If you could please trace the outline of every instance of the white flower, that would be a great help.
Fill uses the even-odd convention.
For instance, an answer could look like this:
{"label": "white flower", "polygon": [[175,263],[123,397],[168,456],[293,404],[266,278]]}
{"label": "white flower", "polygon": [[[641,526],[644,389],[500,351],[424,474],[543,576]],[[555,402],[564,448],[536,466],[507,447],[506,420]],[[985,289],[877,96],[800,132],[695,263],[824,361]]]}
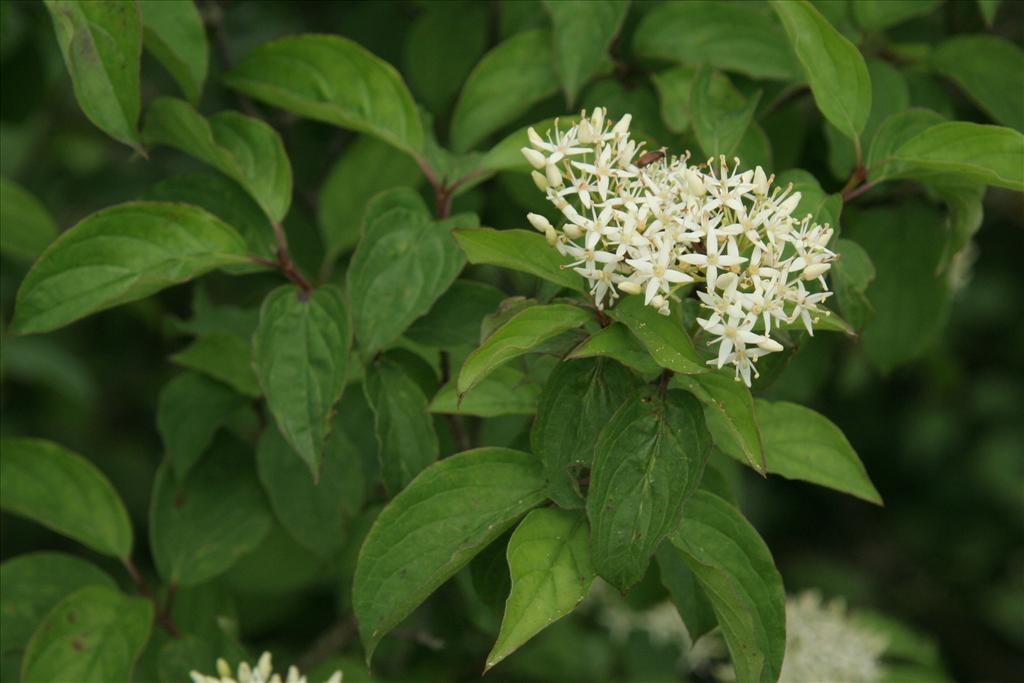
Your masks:
{"label": "white flower", "polygon": [[724,156],[700,166],[689,166],[689,155],[636,161],[643,148],[629,137],[630,115],[609,122],[605,109],[598,109],[563,131],[556,123],[546,138],[529,128],[530,146],[522,151],[533,168],[533,181],[566,220],[560,227],[533,213],[528,220],[559,252],[572,258],[571,267],[586,279],[599,309],[622,293],[644,296],[644,302],[666,315],[678,289],[692,283],[707,315],[700,324],[712,334],[719,350],[713,365],[733,364],[738,379],[750,384],[757,358],[784,348],[769,336],[782,323],[800,321],[812,333],[814,321],[829,312],[822,305],[829,295],[825,278],[836,256],[827,246],[834,233],[830,226],[814,224],[810,217],[793,218],[802,196],[791,187],[772,187],[775,178],[760,167],[743,171],[738,158],[729,166]]}
{"label": "white flower", "polygon": [[[223,658],[216,661],[217,676],[205,675],[197,671],[191,671],[190,676],[193,683],[307,683],[306,677],[300,673],[295,666],[289,667],[286,677],[282,679],[281,674],[273,672],[271,652],[264,652],[255,666],[251,666],[246,662],[241,662],[238,666],[236,676],[232,676],[231,668]],[[343,674],[340,670],[334,672],[324,683],[342,683]]]}
{"label": "white flower", "polygon": [[879,661],[888,644],[886,638],[849,620],[845,613],[845,607],[839,600],[823,605],[820,593],[809,591],[798,596],[788,598],[786,604],[786,648],[779,683],[806,683],[810,681],[855,681],[859,683],[873,683],[881,678],[882,671]]}

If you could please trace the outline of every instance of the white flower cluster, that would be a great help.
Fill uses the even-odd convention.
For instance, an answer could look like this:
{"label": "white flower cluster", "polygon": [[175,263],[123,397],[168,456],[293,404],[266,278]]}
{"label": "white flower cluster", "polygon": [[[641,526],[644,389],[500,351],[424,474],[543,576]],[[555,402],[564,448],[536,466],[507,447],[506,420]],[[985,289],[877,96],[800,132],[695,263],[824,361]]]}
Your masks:
{"label": "white flower cluster", "polygon": [[[197,671],[192,671],[190,675],[193,683],[307,683],[306,677],[294,666],[289,667],[286,676],[283,680],[281,674],[273,672],[271,652],[264,652],[256,664],[252,666],[246,662],[241,662],[238,667],[236,676],[232,676],[231,668],[223,658],[216,661],[217,676],[205,675]],[[334,672],[325,683],[342,683],[342,671]]]}
{"label": "white flower cluster", "polygon": [[700,166],[688,166],[689,155],[668,158],[663,152],[646,152],[630,136],[628,114],[614,124],[606,119],[606,109],[598,109],[564,131],[556,128],[543,139],[532,127],[529,131],[530,146],[521,150],[534,169],[533,180],[566,220],[558,229],[542,215],[530,213],[528,219],[588,282],[598,308],[613,303],[620,293],[643,295],[646,303],[668,316],[670,299],[678,288],[694,283],[706,316],[697,321],[718,345],[718,356],[708,364],[736,366],[736,377],[749,385],[757,358],[784,348],[770,336],[773,326],[800,320],[813,335],[812,322],[829,311],[820,304],[830,295],[824,277],[836,255],[827,248],[833,229],[792,215],[801,198],[800,192],[772,187],[773,178],[760,167],[740,172],[738,158],[730,169],[724,156]]}
{"label": "white flower cluster", "polygon": [[809,681],[856,681],[860,683],[873,683],[879,680],[883,672],[879,661],[888,645],[887,639],[876,632],[852,622],[846,615],[844,604],[838,600],[823,605],[821,594],[815,591],[809,591],[787,599],[786,608],[787,643],[779,683],[805,683]]}

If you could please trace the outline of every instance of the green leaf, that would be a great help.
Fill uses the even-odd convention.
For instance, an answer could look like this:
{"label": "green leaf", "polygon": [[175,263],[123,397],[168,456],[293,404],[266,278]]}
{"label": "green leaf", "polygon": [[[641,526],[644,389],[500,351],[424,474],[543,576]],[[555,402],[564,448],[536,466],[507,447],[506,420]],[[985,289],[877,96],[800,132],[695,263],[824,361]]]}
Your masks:
{"label": "green leaf", "polygon": [[659,100],[661,117],[667,128],[673,133],[684,133],[691,125],[691,92],[696,72],[695,68],[683,64],[651,75],[651,80],[657,92]]}
{"label": "green leaf", "polygon": [[143,136],[148,144],[174,147],[215,168],[239,183],[260,206],[272,221],[280,222],[288,212],[292,193],[292,171],[283,143],[277,132],[263,121],[229,110],[204,119],[189,103],[176,98],[162,97],[150,104],[147,112]]}
{"label": "green leaf", "polygon": [[755,110],[760,99],[760,91],[747,100],[732,85],[726,76],[712,71],[710,67],[704,66],[698,70],[693,81],[690,99],[693,124],[697,138],[705,157],[716,158],[721,155],[731,156],[750,125]]}
{"label": "green leaf", "polygon": [[368,205],[365,213],[364,236],[352,258],[347,277],[355,334],[363,356],[369,356],[391,344],[418,318],[427,313],[456,278],[466,261],[450,233],[452,227],[476,224],[475,216],[464,214],[439,222],[433,221],[422,198],[410,188],[400,188],[378,195]]}
{"label": "green leaf", "polygon": [[130,146],[144,156],[137,129],[140,110],[140,63],[142,48],[142,20],[138,7],[130,0],[85,3],[68,0],[46,0],[45,4],[50,13],[63,59],[70,75],[76,98],[83,112],[96,126],[115,139]]}
{"label": "green leaf", "polygon": [[56,552],[36,552],[7,559],[0,567],[0,583],[4,588],[0,601],[0,627],[3,633],[2,652],[23,649],[41,621],[51,609],[67,596],[86,586],[103,586],[114,590],[118,586],[107,574],[89,562],[74,556]]}
{"label": "green leaf", "polygon": [[832,27],[824,17],[806,0],[787,2],[774,0],[771,4],[784,25],[791,44],[802,65],[817,106],[824,116],[842,133],[859,144],[859,135],[863,130],[871,110],[871,81],[863,56],[853,44]]}
{"label": "green leaf", "polygon": [[252,398],[257,398],[262,394],[251,364],[251,344],[238,335],[225,333],[210,333],[198,337],[189,346],[170,357],[172,361],[181,366],[204,374],[229,386],[240,394]]}
{"label": "green leaf", "polygon": [[458,377],[457,388],[459,394],[464,394],[496,368],[515,358],[531,352],[543,343],[563,333],[581,326],[592,318],[590,313],[576,306],[568,304],[548,304],[528,307],[515,315],[500,327],[466,358]]}
{"label": "green leaf", "polygon": [[441,2],[423,4],[418,8],[422,11],[409,29],[404,41],[403,71],[418,102],[423,104],[439,119],[446,119],[463,83],[474,66],[487,49],[490,37],[491,8],[487,5],[475,2]]}
{"label": "green leaf", "polygon": [[378,444],[382,480],[389,492],[396,493],[404,488],[421,472],[438,458],[439,444],[428,408],[427,398],[415,380],[406,373],[402,366],[388,356],[379,358],[367,367],[364,383],[365,396],[374,414],[374,426]]}
{"label": "green leaf", "polygon": [[737,683],[775,683],[780,674],[785,647],[785,597],[781,578],[769,550],[755,530],[736,509],[720,498],[706,491],[697,491],[689,502],[682,525],[668,538],[679,551],[709,600],[716,615],[734,664]]}
{"label": "green leaf", "polygon": [[586,518],[580,513],[549,508],[531,511],[513,533],[508,545],[507,554],[512,583],[498,637],[487,659],[485,671],[501,661],[550,624],[573,611],[586,596],[594,577],[589,548],[589,529]]}
{"label": "green leaf", "polygon": [[645,348],[623,323],[613,323],[590,336],[568,355],[567,359],[602,357],[610,358],[636,371],[646,377],[659,374],[662,369],[651,357]]}
{"label": "green leaf", "polygon": [[859,0],[851,4],[852,13],[858,25],[869,31],[881,31],[912,18],[930,13],[942,4],[940,0]]}
{"label": "green leaf", "polygon": [[926,180],[938,174],[959,174],[963,179],[1024,192],[1024,164],[1020,163],[1024,155],[1024,134],[1009,128],[964,122],[949,122],[931,126],[904,143],[894,152],[892,158],[906,165],[907,169],[898,176]]}
{"label": "green leaf", "polygon": [[99,311],[146,297],[166,287],[186,281],[222,266],[246,262],[244,241],[235,230],[204,210],[186,205],[152,202],[131,202],[94,213],[64,233],[42,254],[20,286],[11,332],[23,334],[47,332]]}
{"label": "green leaf", "polygon": [[544,460],[550,498],[563,508],[581,508],[584,504],[584,491],[580,490],[579,478],[588,473],[593,461],[594,449],[601,431],[627,398],[634,394],[639,382],[633,373],[612,360],[595,359],[564,362],[557,365],[544,386],[531,433],[531,450]]}
{"label": "green leaf", "polygon": [[467,256],[470,263],[495,265],[531,274],[568,289],[583,291],[583,279],[565,266],[570,260],[561,255],[547,243],[544,237],[537,232],[517,229],[509,230],[497,230],[489,228],[461,228],[453,231],[456,240]]}
{"label": "green leaf", "polygon": [[1017,44],[1000,37],[988,35],[960,35],[941,43],[930,53],[930,63],[933,69],[951,80],[984,110],[997,123],[1024,131],[1024,51]]}
{"label": "green leaf", "polygon": [[49,211],[36,197],[16,183],[6,178],[0,178],[0,222],[3,226],[0,236],[0,250],[6,255],[32,262],[57,237],[58,227]]}
{"label": "green leaf", "polygon": [[767,465],[760,431],[754,409],[753,399],[749,390],[743,383],[736,380],[727,369],[695,376],[677,375],[672,378],[672,384],[693,394],[703,405],[706,424],[716,444],[723,449],[728,447],[743,454],[745,463],[763,475],[766,471]]}
{"label": "green leaf", "polygon": [[400,187],[417,187],[424,177],[414,161],[405,155],[396,153],[392,147],[371,136],[360,136],[347,148],[334,165],[320,189],[317,220],[323,240],[327,260],[331,262],[339,255],[354,248],[360,240],[366,207],[374,196],[381,192]]}
{"label": "green leaf", "polygon": [[700,406],[692,397],[682,392],[670,391],[663,395],[650,388],[630,397],[602,430],[594,451],[594,461],[586,507],[591,526],[591,549],[594,565],[599,575],[623,592],[640,581],[661,541],[678,526],[686,501],[698,487],[711,447]]}
{"label": "green leaf", "polygon": [[628,0],[545,0],[544,6],[551,18],[553,27],[553,55],[555,68],[570,106],[574,103],[581,89],[608,61],[607,52],[615,37],[620,31],[629,8]]}
{"label": "green leaf", "polygon": [[269,425],[259,440],[256,452],[258,474],[277,518],[292,537],[311,552],[325,558],[335,555],[347,541],[344,530],[347,520],[357,512],[363,503],[365,481],[363,475],[360,455],[341,427],[336,423],[328,441],[319,482],[314,482],[307,467],[296,457],[294,452],[273,425]]}
{"label": "green leaf", "polygon": [[447,458],[426,469],[381,512],[362,547],[354,581],[354,607],[368,662],[382,636],[396,626],[435,590],[530,509],[544,500],[545,485],[541,460],[529,454],[504,448],[480,448]]}
{"label": "green leaf", "polygon": [[190,470],[199,460],[210,445],[217,430],[224,425],[230,416],[244,404],[244,398],[228,387],[196,373],[186,372],[175,377],[160,390],[157,406],[157,429],[161,437],[167,459],[178,480],[184,480]]}
{"label": "green leaf", "polygon": [[937,275],[948,237],[941,213],[930,207],[912,203],[894,209],[879,209],[860,212],[847,235],[863,247],[875,266],[876,278],[865,291],[875,310],[875,316],[862,332],[861,341],[868,356],[884,372],[920,356],[935,342],[945,323],[950,295],[945,277]]}
{"label": "green leaf", "polygon": [[193,0],[138,0],[138,5],[142,13],[144,32],[144,46],[170,73],[191,103],[198,104],[207,74],[209,58],[209,50],[202,18]]}
{"label": "green leaf", "polygon": [[150,545],[159,574],[166,581],[183,587],[202,584],[230,569],[240,558],[256,549],[270,531],[272,518],[253,466],[251,453],[239,443],[223,436],[214,445],[215,452],[196,465],[182,484],[178,483],[166,463],[157,471],[152,494],[149,518]]}
{"label": "green leaf", "polygon": [[484,317],[496,311],[506,296],[503,292],[492,285],[465,279],[455,281],[435,303],[428,313],[413,323],[403,336],[420,344],[441,348],[461,346],[474,346],[480,342],[481,323]]}
{"label": "green leaf", "polygon": [[529,415],[535,414],[541,391],[539,387],[521,372],[510,367],[500,367],[482,380],[460,398],[456,390],[454,382],[447,382],[430,401],[429,410],[433,413],[472,415],[482,417],[491,417],[516,414]]}
{"label": "green leaf", "polygon": [[[878,505],[882,505],[882,499],[869,478],[858,456],[840,429],[824,416],[808,408],[788,402],[772,402],[756,399],[756,413],[764,442],[769,472],[790,479],[805,481],[846,493]],[[722,450],[739,461],[745,461],[734,448],[719,444]]]}
{"label": "green leaf", "polygon": [[610,317],[626,326],[648,351],[656,363],[666,369],[683,374],[697,374],[709,371],[698,355],[691,340],[677,319],[669,316],[662,316],[653,308],[644,305],[642,297],[637,296],[626,296],[617,302],[615,306],[606,312]]}
{"label": "green leaf", "polygon": [[794,189],[802,194],[801,199],[793,213],[794,216],[803,216],[810,213],[814,222],[827,223],[838,229],[842,205],[842,201],[838,194],[829,195],[825,193],[820,184],[813,174],[803,169],[796,168],[788,170],[778,175],[775,184],[780,187],[785,187],[791,183]]}
{"label": "green leaf", "polygon": [[[237,230],[247,244],[251,253],[272,260],[276,259],[277,242],[270,220],[261,208],[238,183],[218,172],[204,171],[179,175],[159,182],[147,190],[143,198],[149,200],[191,204],[206,210]],[[244,268],[253,268],[247,264]],[[236,266],[229,272],[235,272]]]}
{"label": "green leaf", "polygon": [[130,681],[135,663],[149,639],[154,613],[152,601],[139,597],[130,597],[112,588],[104,586],[88,586],[77,591],[63,600],[45,617],[29,643],[22,662],[21,680],[43,683],[69,681]]}
{"label": "green leaf", "polygon": [[955,175],[950,178],[931,182],[929,186],[943,199],[947,207],[946,223],[949,237],[944,251],[935,273],[946,272],[953,257],[963,249],[981,227],[984,215],[983,203],[987,188],[983,185],[972,185],[961,182]]}
{"label": "green leaf", "polygon": [[372,135],[414,156],[422,150],[424,135],[416,105],[404,82],[394,68],[351,40],[334,35],[310,34],[284,37],[261,45],[244,57],[223,79],[227,86],[259,100],[309,118]]}
{"label": "green leaf", "polygon": [[528,112],[532,106],[557,92],[558,82],[554,67],[550,33],[545,30],[535,30],[520,33],[502,42],[485,55],[470,74],[464,85],[452,115],[450,136],[452,149],[457,152],[467,152],[501,128]]}
{"label": "green leaf", "polygon": [[717,626],[718,621],[710,601],[703,591],[694,574],[689,568],[682,553],[670,540],[666,539],[658,548],[656,555],[661,582],[669,592],[670,597],[685,625],[690,639],[694,643]]}
{"label": "green leaf", "polygon": [[893,155],[903,144],[929,128],[945,121],[941,115],[930,109],[911,108],[891,115],[880,125],[873,140],[867,157],[868,177],[871,181],[879,182],[891,176],[895,176],[906,169],[906,165],[894,161]]}
{"label": "green leaf", "polygon": [[344,391],[352,334],[348,314],[339,289],[329,284],[306,294],[293,285],[276,288],[265,299],[261,308],[259,325],[254,335],[252,348],[253,366],[269,407],[283,435],[310,469],[314,478],[318,478],[334,407]]}
{"label": "green leaf", "polygon": [[839,255],[831,270],[831,280],[841,312],[856,330],[863,329],[874,315],[874,309],[866,294],[866,290],[875,277],[875,270],[871,259],[861,246],[852,240],[840,238],[832,248]]}
{"label": "green leaf", "polygon": [[130,555],[133,541],[132,526],[122,500],[105,475],[88,460],[52,442],[27,438],[4,438],[0,443],[0,503],[5,511],[28,518],[75,540],[100,553],[122,558]]}
{"label": "green leaf", "polygon": [[786,48],[781,27],[771,14],[750,5],[705,1],[660,4],[646,14],[634,33],[634,50],[639,57],[671,60],[694,66],[708,64],[713,68],[737,72],[757,79],[790,80],[797,78],[801,71],[790,50]]}

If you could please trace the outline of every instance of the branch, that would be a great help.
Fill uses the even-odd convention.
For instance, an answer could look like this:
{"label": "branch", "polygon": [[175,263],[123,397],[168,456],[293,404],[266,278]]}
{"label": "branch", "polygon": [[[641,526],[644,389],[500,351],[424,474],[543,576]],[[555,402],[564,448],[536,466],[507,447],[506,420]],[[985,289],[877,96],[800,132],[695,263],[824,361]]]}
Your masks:
{"label": "branch", "polygon": [[137,569],[130,557],[120,558],[140,594],[151,601],[154,607],[154,621],[165,629],[174,638],[180,637],[180,632],[174,623],[171,614],[176,588],[173,584],[168,588],[168,592],[166,605],[162,608],[154,595],[151,591],[145,579]]}

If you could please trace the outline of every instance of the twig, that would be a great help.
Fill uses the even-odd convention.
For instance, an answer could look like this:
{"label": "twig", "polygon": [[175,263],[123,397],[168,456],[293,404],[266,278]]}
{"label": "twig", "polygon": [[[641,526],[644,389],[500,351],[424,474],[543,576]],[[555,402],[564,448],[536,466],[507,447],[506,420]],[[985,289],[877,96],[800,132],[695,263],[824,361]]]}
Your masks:
{"label": "twig", "polygon": [[351,616],[346,620],[337,622],[317,638],[306,652],[300,656],[296,663],[297,668],[303,671],[312,670],[333,655],[342,651],[348,643],[356,634],[358,625],[355,617]]}
{"label": "twig", "polygon": [[122,562],[140,594],[151,601],[154,606],[154,621],[163,627],[174,638],[178,638],[181,634],[170,615],[176,588],[173,584],[169,587],[166,605],[162,609],[156,597],[151,591],[145,579],[134,564],[130,557],[124,557]]}
{"label": "twig", "polygon": [[[449,413],[445,416],[448,422],[460,452],[472,449],[472,442],[466,430],[464,422],[461,415]],[[442,384],[448,383],[451,379],[449,353],[443,349],[440,353],[440,364]]]}

